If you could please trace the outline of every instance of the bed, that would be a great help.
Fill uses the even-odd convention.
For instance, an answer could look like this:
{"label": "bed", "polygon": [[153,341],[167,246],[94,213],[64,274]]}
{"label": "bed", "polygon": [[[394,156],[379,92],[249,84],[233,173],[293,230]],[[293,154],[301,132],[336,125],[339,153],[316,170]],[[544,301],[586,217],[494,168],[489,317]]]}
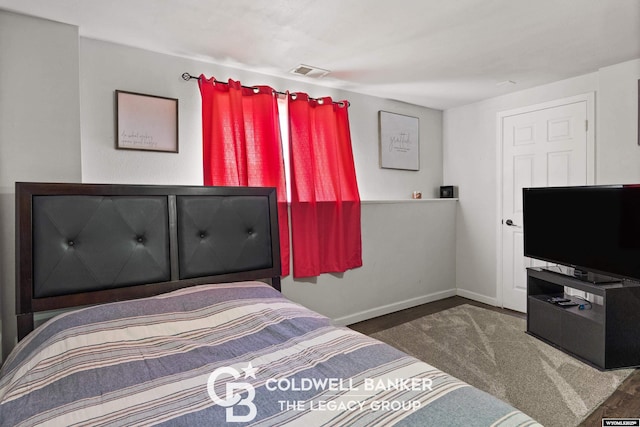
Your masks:
{"label": "bed", "polygon": [[[183,426],[254,425],[349,426],[400,425],[528,426],[539,424],[511,406],[385,344],[351,330],[332,326],[329,319],[281,296],[277,206],[274,189],[164,186],[16,183],[16,304],[19,342],[0,370],[0,426],[71,425],[176,425]],[[35,313],[79,307],[51,318],[35,329]]]}

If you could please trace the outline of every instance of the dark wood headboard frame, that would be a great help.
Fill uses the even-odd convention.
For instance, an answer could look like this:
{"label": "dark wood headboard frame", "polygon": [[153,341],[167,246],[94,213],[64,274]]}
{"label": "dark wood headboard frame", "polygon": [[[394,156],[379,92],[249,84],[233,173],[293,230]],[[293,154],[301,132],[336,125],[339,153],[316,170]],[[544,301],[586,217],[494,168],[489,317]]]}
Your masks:
{"label": "dark wood headboard frame", "polygon": [[[280,277],[281,273],[276,192],[274,188],[234,187],[170,186],[50,183],[16,183],[16,310],[19,341],[34,329],[34,313],[39,312],[153,296],[186,287],[200,284],[234,282],[249,280],[269,279],[273,287],[280,291]],[[33,219],[32,212],[34,196],[67,196],[167,196],[169,231],[170,280],[156,283],[152,283],[48,297],[35,297],[33,288],[34,282],[33,259],[34,255],[33,238]],[[178,235],[176,221],[176,200],[177,196],[260,196],[268,198],[269,222],[271,236],[271,267],[248,271],[242,271],[179,280],[178,263]]]}

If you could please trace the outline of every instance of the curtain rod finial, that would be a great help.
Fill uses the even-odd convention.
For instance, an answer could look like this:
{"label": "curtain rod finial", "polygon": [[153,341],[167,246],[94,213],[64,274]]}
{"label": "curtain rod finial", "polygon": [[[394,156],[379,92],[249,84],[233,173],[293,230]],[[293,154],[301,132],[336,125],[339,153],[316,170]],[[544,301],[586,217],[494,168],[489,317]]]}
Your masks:
{"label": "curtain rod finial", "polygon": [[182,76],[183,80],[188,81],[193,78],[197,78],[192,76],[187,72],[183,73]]}

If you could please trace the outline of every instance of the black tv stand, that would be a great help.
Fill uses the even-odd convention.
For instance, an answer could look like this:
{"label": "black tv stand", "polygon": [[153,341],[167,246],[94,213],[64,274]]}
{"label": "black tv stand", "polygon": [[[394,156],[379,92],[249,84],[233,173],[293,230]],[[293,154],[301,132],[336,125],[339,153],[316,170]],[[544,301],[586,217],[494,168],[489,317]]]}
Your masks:
{"label": "black tv stand", "polygon": [[[527,333],[544,341],[600,369],[610,369],[640,366],[640,282],[618,282],[599,284],[594,284],[554,270],[539,268],[528,268],[527,273]],[[565,287],[576,289],[602,298],[602,304],[593,303],[589,305],[582,300],[565,293]],[[560,306],[550,301],[554,297],[566,298],[578,304],[574,306]]]}

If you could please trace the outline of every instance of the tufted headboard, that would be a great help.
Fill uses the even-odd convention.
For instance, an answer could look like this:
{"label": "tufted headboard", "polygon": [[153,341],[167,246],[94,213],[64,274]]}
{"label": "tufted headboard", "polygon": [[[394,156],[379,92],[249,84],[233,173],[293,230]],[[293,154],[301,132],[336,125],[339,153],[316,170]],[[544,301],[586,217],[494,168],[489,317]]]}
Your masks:
{"label": "tufted headboard", "polygon": [[272,188],[111,185],[100,184],[16,183],[16,311],[18,319],[18,340],[34,328],[33,314],[36,312],[150,296],[196,284],[230,282],[269,278],[276,289],[280,289],[280,261],[276,193]]}

